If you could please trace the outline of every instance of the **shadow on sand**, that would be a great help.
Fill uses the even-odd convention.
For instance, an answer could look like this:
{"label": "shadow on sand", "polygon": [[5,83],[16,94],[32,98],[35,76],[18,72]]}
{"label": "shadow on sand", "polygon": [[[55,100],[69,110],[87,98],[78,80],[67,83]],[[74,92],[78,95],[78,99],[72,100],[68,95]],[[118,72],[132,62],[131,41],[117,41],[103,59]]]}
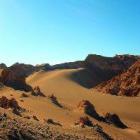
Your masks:
{"label": "shadow on sand", "polygon": [[92,73],[93,72],[87,69],[81,69],[77,71],[72,73],[70,76],[70,79],[82,86],[89,89],[94,87],[99,84],[102,80],[100,80],[100,78],[96,76],[96,75]]}

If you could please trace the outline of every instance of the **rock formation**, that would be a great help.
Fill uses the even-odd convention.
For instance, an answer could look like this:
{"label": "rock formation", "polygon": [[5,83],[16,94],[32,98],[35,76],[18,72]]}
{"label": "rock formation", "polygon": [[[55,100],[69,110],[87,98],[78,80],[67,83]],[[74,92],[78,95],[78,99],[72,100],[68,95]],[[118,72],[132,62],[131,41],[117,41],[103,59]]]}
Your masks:
{"label": "rock formation", "polygon": [[78,125],[82,127],[88,126],[92,127],[93,125],[92,121],[90,121],[90,119],[86,116],[82,117],[80,117],[79,120],[75,122],[75,125]]}
{"label": "rock formation", "polygon": [[1,74],[0,81],[5,85],[13,88],[17,90],[21,90],[30,91],[31,89],[31,87],[30,86],[26,84],[25,79],[25,77],[20,76],[19,77],[18,72],[10,70],[11,69],[4,69]]}
{"label": "rock formation", "polygon": [[102,92],[111,94],[116,95],[134,96],[137,96],[140,92],[140,60],[139,60],[134,64],[125,72],[117,76],[106,82],[104,82],[96,87],[98,90]]}
{"label": "rock formation", "polygon": [[20,109],[21,108],[18,104],[18,103],[14,98],[8,99],[7,97],[3,96],[0,98],[0,107],[7,109],[9,108],[13,108]]}
{"label": "rock formation", "polygon": [[124,128],[123,129],[128,127],[122,122],[117,114],[106,113],[104,119],[105,117],[105,120],[107,123],[112,124],[120,128]]}
{"label": "rock formation", "polygon": [[49,95],[48,97],[51,101],[53,103],[59,107],[62,107],[62,105],[58,102],[57,97],[52,94],[53,95]]}
{"label": "rock formation", "polygon": [[4,69],[8,67],[3,63],[0,64],[0,69]]}
{"label": "rock formation", "polygon": [[96,111],[92,103],[91,103],[87,100],[83,100],[80,102],[79,103],[77,107],[79,108],[77,109],[88,115],[91,115],[89,116],[96,118],[94,119],[100,120],[101,118]]}
{"label": "rock formation", "polygon": [[92,88],[93,87],[94,87],[101,83],[101,82],[109,80],[113,77],[125,71],[140,58],[140,57],[131,55],[117,55],[114,57],[106,57],[98,55],[88,55],[88,56],[85,61],[86,68],[90,70],[92,74],[92,76],[94,80]]}
{"label": "rock formation", "polygon": [[31,86],[27,85],[25,79],[27,75],[27,72],[24,71],[24,67],[21,65],[16,64],[8,68],[2,70],[0,77],[0,82],[7,86],[11,87],[17,90],[31,91],[32,87],[31,89]]}
{"label": "rock formation", "polygon": [[42,70],[46,71],[51,70],[51,65],[47,63],[45,64],[40,64],[39,66],[39,64],[35,66],[35,70],[38,71]]}
{"label": "rock formation", "polygon": [[58,64],[51,66],[51,69],[72,69],[81,68],[85,67],[85,65],[84,61],[76,61],[74,62],[70,62]]}
{"label": "rock formation", "polygon": [[35,86],[33,89],[31,94],[34,96],[40,96],[45,97],[45,96],[41,91],[39,86]]}
{"label": "rock formation", "polygon": [[13,113],[17,115],[20,115],[20,112],[22,109],[19,105],[17,101],[13,98],[9,99],[7,97],[3,96],[0,98],[0,107],[1,107],[5,109],[11,108]]}

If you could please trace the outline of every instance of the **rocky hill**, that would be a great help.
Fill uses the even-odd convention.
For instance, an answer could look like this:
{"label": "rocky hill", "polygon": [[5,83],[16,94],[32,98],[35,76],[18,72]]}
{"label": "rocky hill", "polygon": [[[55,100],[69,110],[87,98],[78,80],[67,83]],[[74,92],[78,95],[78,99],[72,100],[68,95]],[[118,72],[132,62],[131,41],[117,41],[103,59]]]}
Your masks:
{"label": "rocky hill", "polygon": [[92,74],[93,79],[95,80],[93,84],[93,87],[96,86],[104,81],[110,80],[110,79],[119,74],[127,70],[130,66],[136,62],[139,58],[138,56],[130,55],[117,55],[114,57],[106,57],[98,55],[88,55],[88,56],[85,61],[86,68],[90,70]]}
{"label": "rocky hill", "polygon": [[36,71],[43,70],[48,71],[48,70],[63,69],[72,69],[81,68],[85,67],[85,65],[84,61],[74,61],[76,62],[71,62],[63,63],[59,64],[51,65],[47,63],[46,64],[36,65],[35,67]]}
{"label": "rocky hill", "polygon": [[17,63],[11,66],[12,67],[5,68],[1,71],[0,78],[0,82],[7,86],[11,87],[15,89],[20,90],[30,91],[31,89],[31,87],[30,86],[26,84],[25,80],[26,76],[27,76],[33,72],[34,68],[30,65],[20,64]]}
{"label": "rocky hill", "polygon": [[0,69],[3,69],[8,67],[3,63],[0,64]]}
{"label": "rocky hill", "polygon": [[84,61],[76,61],[74,62],[70,62],[66,63],[58,64],[52,66],[51,69],[72,69],[81,68],[85,67],[85,65]]}
{"label": "rocky hill", "polygon": [[105,93],[109,93],[114,95],[118,95],[133,96],[137,96],[140,92],[140,60],[139,60],[133,64],[127,71],[115,77],[114,77],[110,80],[101,84],[98,86],[97,87],[98,90]]}
{"label": "rocky hill", "polygon": [[[92,88],[105,81],[107,81],[121,73],[122,73],[127,70],[130,66],[136,62],[139,58],[138,56],[130,55],[117,55],[114,57],[106,57],[98,55],[92,54],[94,55],[88,55],[88,57],[83,61],[78,61],[65,63],[53,65],[49,65],[48,63],[34,66],[33,65],[17,63],[9,67],[8,67],[4,64],[0,64],[1,71],[0,82],[7,86],[13,87],[15,89],[27,90],[27,92],[30,88],[30,86],[27,86],[25,80],[29,75],[35,72],[42,70],[47,71],[59,69],[71,69],[84,68],[82,71],[82,72],[74,74],[73,77],[74,80],[83,86],[85,86],[87,88]],[[86,80],[87,78],[86,76],[85,79],[81,79],[82,75],[85,74],[87,75],[87,72],[89,76],[90,74],[90,80]],[[79,81],[75,80],[75,77],[78,77]]]}
{"label": "rocky hill", "polygon": [[77,61],[78,62],[61,63],[63,64],[52,65],[52,66],[48,64],[37,65],[35,66],[27,64],[20,63],[16,63],[9,67],[7,67],[4,63],[0,64],[0,70],[1,68],[0,75],[0,82],[5,85],[11,87],[15,89],[20,90],[30,91],[31,89],[32,88],[28,85],[27,85],[25,81],[26,77],[33,73],[41,70],[48,71],[58,69],[71,69],[83,67],[83,61]]}

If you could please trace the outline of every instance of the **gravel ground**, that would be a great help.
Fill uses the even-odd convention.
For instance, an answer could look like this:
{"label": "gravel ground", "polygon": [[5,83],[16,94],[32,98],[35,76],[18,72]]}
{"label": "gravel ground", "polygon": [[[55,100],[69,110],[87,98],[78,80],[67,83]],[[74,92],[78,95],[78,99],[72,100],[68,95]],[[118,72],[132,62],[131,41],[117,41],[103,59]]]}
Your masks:
{"label": "gravel ground", "polygon": [[[11,117],[5,113],[0,113],[0,140],[113,140],[105,133],[104,133],[100,126],[95,126],[92,128],[71,128],[70,130],[66,130],[62,127],[61,126],[49,125],[46,123],[43,124],[38,121],[26,119],[15,115],[15,117]],[[87,130],[91,132],[89,133],[92,133],[92,135],[88,135],[85,133],[81,133],[81,131],[86,132]]]}

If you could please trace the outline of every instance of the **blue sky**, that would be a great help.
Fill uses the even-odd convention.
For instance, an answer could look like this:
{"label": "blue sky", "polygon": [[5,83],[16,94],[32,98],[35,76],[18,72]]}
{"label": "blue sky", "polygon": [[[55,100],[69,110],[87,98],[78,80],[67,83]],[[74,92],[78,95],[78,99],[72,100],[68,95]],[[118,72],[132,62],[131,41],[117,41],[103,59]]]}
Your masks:
{"label": "blue sky", "polygon": [[0,61],[10,65],[16,62],[21,62],[35,64],[44,63],[48,63],[53,64],[62,62],[80,60],[84,59],[89,54],[94,53],[103,55],[108,56],[112,56],[116,54],[127,54],[127,53],[139,55],[140,53],[140,0],[0,0]]}

